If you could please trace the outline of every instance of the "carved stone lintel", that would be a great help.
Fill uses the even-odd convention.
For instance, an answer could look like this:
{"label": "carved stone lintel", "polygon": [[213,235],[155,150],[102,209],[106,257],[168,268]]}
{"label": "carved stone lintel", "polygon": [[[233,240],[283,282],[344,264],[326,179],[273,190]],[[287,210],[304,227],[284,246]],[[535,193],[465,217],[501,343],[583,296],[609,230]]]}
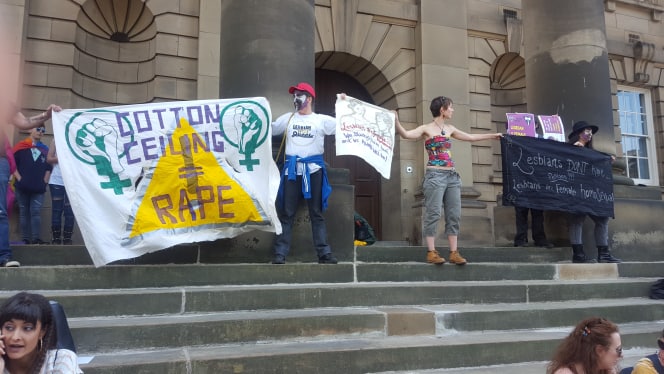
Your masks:
{"label": "carved stone lintel", "polygon": [[651,63],[655,55],[656,48],[654,44],[639,41],[635,43],[633,50],[634,56],[634,81],[640,83],[647,83],[650,79],[650,75]]}
{"label": "carved stone lintel", "polygon": [[605,0],[605,10],[608,12],[615,12],[616,10],[616,1],[614,0]]}

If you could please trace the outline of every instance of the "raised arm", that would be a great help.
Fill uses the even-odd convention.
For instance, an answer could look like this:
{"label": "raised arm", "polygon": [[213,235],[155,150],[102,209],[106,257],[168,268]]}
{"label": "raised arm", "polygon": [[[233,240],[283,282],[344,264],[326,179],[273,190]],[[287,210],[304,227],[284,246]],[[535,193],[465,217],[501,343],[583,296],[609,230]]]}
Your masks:
{"label": "raised arm", "polygon": [[418,126],[417,128],[410,130],[406,130],[401,124],[398,117],[398,113],[395,111],[392,112],[395,114],[395,124],[396,130],[402,138],[407,139],[417,139],[423,136],[425,127],[424,125]]}
{"label": "raised arm", "polygon": [[474,134],[470,134],[458,129],[451,125],[447,125],[452,128],[451,134],[450,136],[458,140],[466,141],[471,142],[486,140],[501,139],[499,138],[503,135],[500,133]]}
{"label": "raised arm", "polygon": [[58,163],[58,159],[56,149],[55,140],[54,138],[49,148],[49,150],[47,156],[47,161],[49,164],[54,165]]}
{"label": "raised arm", "polygon": [[27,130],[38,127],[44,124],[47,120],[51,118],[53,110],[54,111],[58,112],[62,110],[60,107],[52,103],[44,112],[38,115],[27,118],[20,112],[16,112],[12,119],[12,123],[18,128],[25,130]]}

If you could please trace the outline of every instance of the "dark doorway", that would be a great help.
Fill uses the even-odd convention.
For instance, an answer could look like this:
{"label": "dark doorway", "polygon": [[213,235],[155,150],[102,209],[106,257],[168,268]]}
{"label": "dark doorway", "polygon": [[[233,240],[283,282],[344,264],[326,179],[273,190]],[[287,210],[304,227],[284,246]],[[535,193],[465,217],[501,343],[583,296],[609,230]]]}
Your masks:
{"label": "dark doorway", "polygon": [[[325,161],[333,168],[344,168],[350,170],[350,184],[355,185],[355,211],[364,216],[373,228],[378,239],[382,238],[382,227],[380,210],[381,194],[381,176],[376,170],[359,157],[353,156],[336,156],[335,138],[331,136],[325,143]],[[315,112],[334,116],[334,108],[337,94],[342,92],[357,99],[373,104],[373,100],[365,88],[353,78],[345,74],[330,70],[316,69],[315,85],[316,93]]]}

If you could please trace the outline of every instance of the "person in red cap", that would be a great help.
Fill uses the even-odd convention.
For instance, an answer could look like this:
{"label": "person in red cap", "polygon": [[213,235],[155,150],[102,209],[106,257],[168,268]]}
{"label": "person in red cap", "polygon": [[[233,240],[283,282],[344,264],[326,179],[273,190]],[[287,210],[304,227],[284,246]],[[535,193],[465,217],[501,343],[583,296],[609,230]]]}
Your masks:
{"label": "person in red cap", "polygon": [[273,135],[285,134],[285,160],[276,205],[283,232],[276,236],[273,248],[273,264],[284,264],[290,249],[293,222],[300,197],[304,197],[307,202],[312,229],[313,240],[320,264],[336,264],[337,260],[333,255],[327,240],[326,224],[323,213],[327,207],[327,200],[331,191],[323,157],[325,135],[335,135],[336,121],[333,117],[313,112],[312,104],[316,95],[313,87],[304,81],[288,88],[293,97],[295,112],[283,114],[272,123]]}

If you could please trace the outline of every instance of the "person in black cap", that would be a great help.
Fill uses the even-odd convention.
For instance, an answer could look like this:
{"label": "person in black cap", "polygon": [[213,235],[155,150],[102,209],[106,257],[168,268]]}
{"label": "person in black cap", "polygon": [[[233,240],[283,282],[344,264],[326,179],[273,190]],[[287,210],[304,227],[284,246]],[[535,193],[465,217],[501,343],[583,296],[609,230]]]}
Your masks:
{"label": "person in black cap", "polygon": [[[621,260],[612,256],[608,247],[608,225],[609,217],[601,217],[590,214],[587,215],[594,221],[595,227],[594,231],[598,254],[597,261],[591,258],[587,257],[584,251],[582,240],[582,231],[586,213],[569,213],[568,224],[570,242],[573,250],[573,256],[572,261],[575,263],[593,263],[597,262],[604,263],[620,263]],[[573,124],[573,129],[568,138],[571,145],[593,149],[592,142],[593,135],[598,131],[598,127],[590,124],[585,121],[580,121]]]}
{"label": "person in black cap", "polygon": [[[336,264],[337,260],[334,256],[328,243],[325,220],[323,213],[327,207],[327,201],[331,192],[323,156],[325,135],[334,135],[336,130],[336,119],[330,116],[314,113],[311,105],[316,95],[313,87],[305,81],[289,88],[289,93],[293,95],[295,112],[283,114],[272,123],[273,135],[284,134],[285,148],[285,160],[276,205],[277,210],[282,227],[282,233],[276,236],[273,248],[272,264],[284,264],[290,249],[292,228],[300,196],[304,197],[307,202],[312,229],[313,242],[318,256],[318,264]],[[345,94],[341,94],[341,98],[345,99]]]}

